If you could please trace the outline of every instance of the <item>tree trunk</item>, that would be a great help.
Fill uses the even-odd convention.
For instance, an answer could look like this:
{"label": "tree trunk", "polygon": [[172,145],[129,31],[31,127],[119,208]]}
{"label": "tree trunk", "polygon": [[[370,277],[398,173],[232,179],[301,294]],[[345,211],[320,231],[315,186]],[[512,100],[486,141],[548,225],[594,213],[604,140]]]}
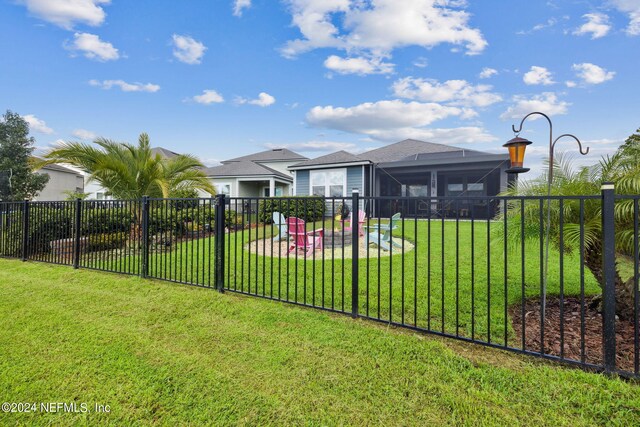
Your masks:
{"label": "tree trunk", "polygon": [[[634,277],[630,278],[627,282],[623,282],[616,268],[615,275],[616,313],[620,319],[633,319],[634,313]],[[584,262],[587,267],[592,273],[602,288],[604,288],[604,273],[602,263],[603,255],[601,242],[597,241],[594,245],[585,247],[585,253]]]}

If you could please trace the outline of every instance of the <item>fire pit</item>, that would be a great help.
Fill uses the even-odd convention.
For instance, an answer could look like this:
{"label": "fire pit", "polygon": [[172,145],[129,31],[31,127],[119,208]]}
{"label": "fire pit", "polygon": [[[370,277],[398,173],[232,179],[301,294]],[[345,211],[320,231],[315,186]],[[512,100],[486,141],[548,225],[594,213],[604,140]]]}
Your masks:
{"label": "fire pit", "polygon": [[325,229],[324,232],[323,242],[324,248],[340,248],[344,246],[352,246],[352,232],[349,230],[335,230]]}

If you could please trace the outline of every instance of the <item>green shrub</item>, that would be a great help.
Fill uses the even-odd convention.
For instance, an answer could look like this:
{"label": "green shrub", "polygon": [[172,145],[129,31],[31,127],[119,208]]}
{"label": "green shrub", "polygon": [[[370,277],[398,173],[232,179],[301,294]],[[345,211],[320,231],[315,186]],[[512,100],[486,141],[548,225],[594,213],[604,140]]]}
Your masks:
{"label": "green shrub", "polygon": [[245,223],[245,219],[243,215],[238,215],[237,211],[231,210],[225,210],[225,226],[229,229],[240,229],[244,228]]}
{"label": "green shrub", "polygon": [[118,232],[114,233],[107,233],[93,234],[88,236],[87,248],[85,249],[89,252],[93,252],[116,249],[122,248],[126,243],[128,237],[128,233],[122,232]]}
{"label": "green shrub", "polygon": [[97,207],[91,208],[92,205],[84,204],[81,222],[82,235],[93,234],[111,233],[122,232],[129,232],[134,221],[135,213],[133,209],[129,209],[116,207]]}
{"label": "green shrub", "polygon": [[302,219],[307,222],[318,221],[324,218],[326,207],[324,198],[303,196],[303,197],[272,198],[261,200],[259,204],[259,215],[258,220],[265,224],[271,224],[273,221],[273,212],[281,212],[286,218],[291,217],[296,217]]}

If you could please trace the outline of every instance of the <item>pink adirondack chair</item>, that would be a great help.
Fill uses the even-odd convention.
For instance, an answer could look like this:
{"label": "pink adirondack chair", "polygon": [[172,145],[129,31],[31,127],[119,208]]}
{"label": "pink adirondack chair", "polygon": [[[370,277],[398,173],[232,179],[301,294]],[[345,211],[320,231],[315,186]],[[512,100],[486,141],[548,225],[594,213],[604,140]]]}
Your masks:
{"label": "pink adirondack chair", "polygon": [[311,231],[306,231],[305,221],[301,219],[293,217],[290,217],[286,219],[288,229],[288,233],[291,238],[290,246],[287,254],[289,254],[298,250],[303,250],[307,255],[311,255],[315,249],[323,250],[323,229],[318,229]]}
{"label": "pink adirondack chair", "polygon": [[[366,215],[365,211],[361,210],[358,210],[358,228],[359,234],[360,236],[364,236],[364,229],[363,227],[366,222]],[[353,211],[351,211],[349,215],[349,225],[344,227],[345,230],[352,230],[353,228]]]}

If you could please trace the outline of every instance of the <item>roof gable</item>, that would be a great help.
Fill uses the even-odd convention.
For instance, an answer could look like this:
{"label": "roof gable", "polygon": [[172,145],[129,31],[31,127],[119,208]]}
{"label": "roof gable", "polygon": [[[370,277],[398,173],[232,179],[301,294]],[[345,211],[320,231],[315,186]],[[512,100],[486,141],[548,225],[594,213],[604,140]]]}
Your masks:
{"label": "roof gable", "polygon": [[226,164],[232,162],[252,161],[251,162],[285,161],[306,160],[306,157],[285,148],[277,148],[247,155],[231,159],[225,160],[221,163]]}
{"label": "roof gable", "polygon": [[334,164],[350,163],[357,162],[362,162],[367,160],[361,158],[361,157],[342,150],[337,152],[332,153],[309,160],[293,165],[292,168],[304,167],[311,166],[316,166]]}
{"label": "roof gable", "polygon": [[162,157],[166,159],[170,159],[179,156],[180,154],[164,148],[160,147],[153,147],[155,148],[151,148],[151,153],[154,155],[158,154]]}
{"label": "roof gable", "polygon": [[223,176],[231,177],[242,176],[264,176],[264,175],[280,177],[288,180],[292,180],[291,176],[255,162],[249,161],[236,161],[224,164],[204,169],[205,174],[212,177]]}

